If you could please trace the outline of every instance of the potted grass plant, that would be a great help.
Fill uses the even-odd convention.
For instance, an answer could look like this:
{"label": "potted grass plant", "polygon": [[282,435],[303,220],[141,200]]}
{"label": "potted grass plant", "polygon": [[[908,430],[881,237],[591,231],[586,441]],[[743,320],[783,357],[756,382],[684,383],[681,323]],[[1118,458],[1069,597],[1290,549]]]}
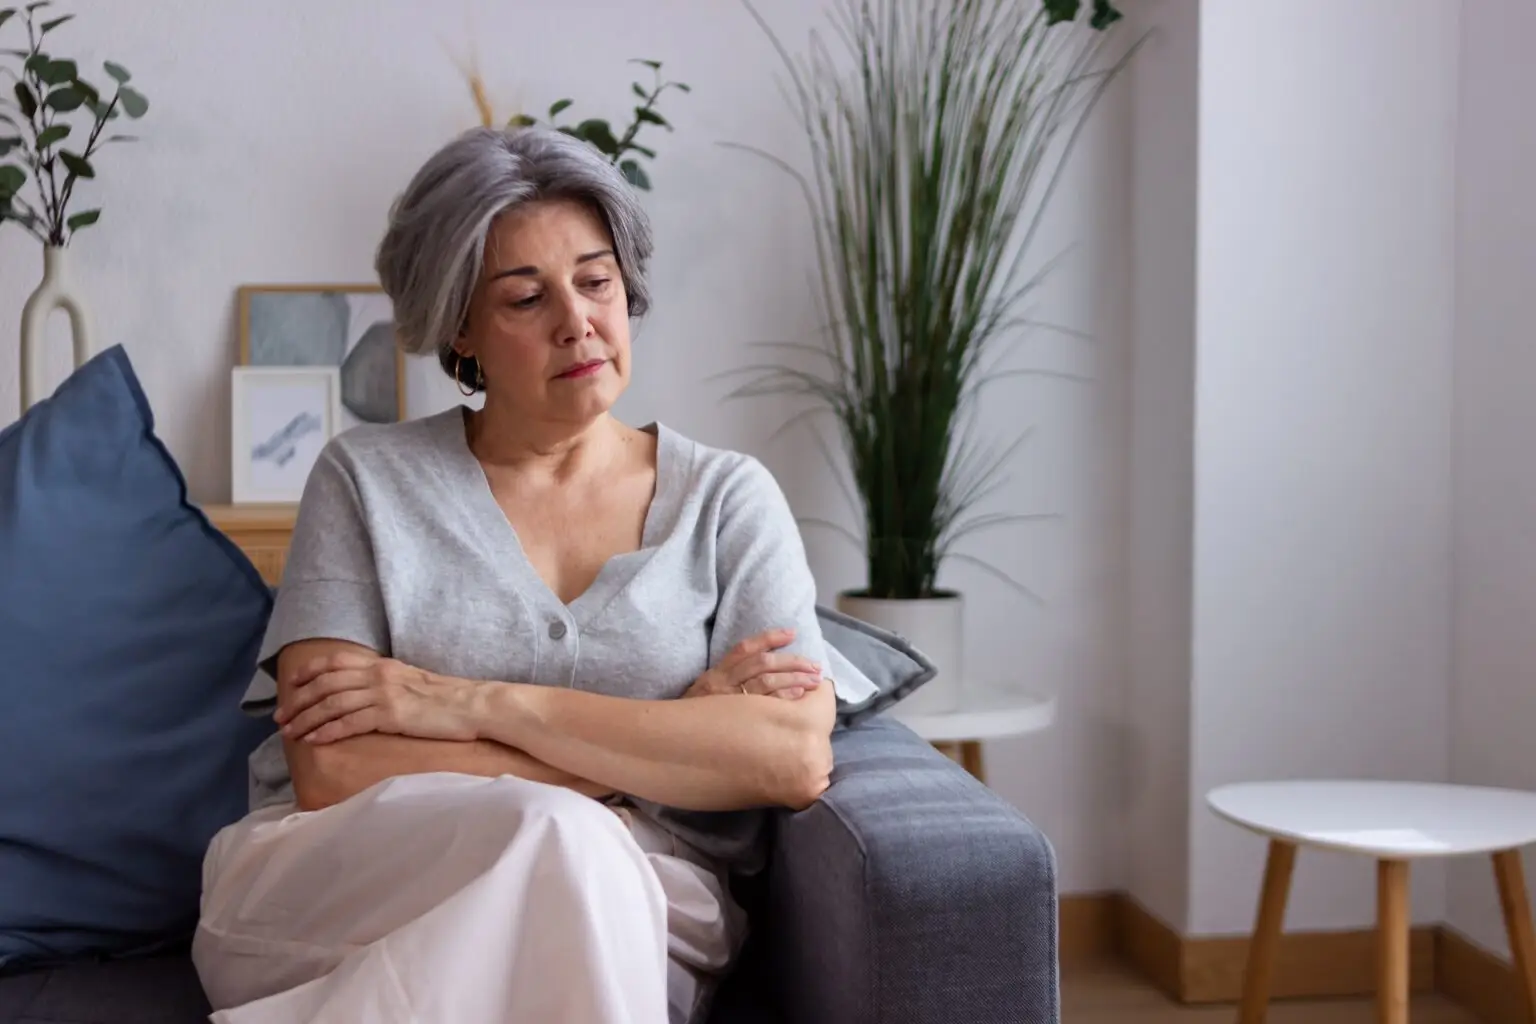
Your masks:
{"label": "potted grass plant", "polygon": [[970,561],[1020,590],[1025,589],[991,563],[954,549],[966,536],[1037,517],[1016,511],[979,512],[1017,444],[988,445],[976,435],[972,416],[981,386],[1012,376],[1048,371],[999,369],[995,350],[1027,329],[1021,309],[1042,279],[1025,271],[1036,259],[1036,231],[1081,128],[1134,47],[1110,60],[1111,28],[1121,15],[1107,0],[840,0],[833,19],[844,53],[836,55],[816,34],[803,57],[792,56],[749,0],[744,1],[788,68],[790,97],[811,146],[811,174],[762,153],[798,179],[811,209],[828,330],[816,343],[777,343],[787,358],[744,370],[752,378],[733,395],[796,394],[816,400],[809,412],[831,412],[863,514],[861,544],[868,571],[866,586],[839,594],[839,609],[902,634],[933,659],[940,674],[901,705],[906,714],[953,709],[963,683],[963,595],[940,587],[940,569],[949,558]]}

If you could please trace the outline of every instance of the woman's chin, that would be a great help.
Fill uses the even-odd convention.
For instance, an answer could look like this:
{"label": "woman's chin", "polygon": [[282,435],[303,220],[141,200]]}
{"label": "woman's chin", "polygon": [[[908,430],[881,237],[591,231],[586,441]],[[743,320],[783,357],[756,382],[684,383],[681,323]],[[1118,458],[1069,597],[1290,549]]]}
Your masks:
{"label": "woman's chin", "polygon": [[607,386],[576,389],[563,395],[552,396],[551,406],[561,411],[560,419],[579,422],[595,420],[608,413],[616,403],[622,392],[622,388],[614,387],[611,382]]}

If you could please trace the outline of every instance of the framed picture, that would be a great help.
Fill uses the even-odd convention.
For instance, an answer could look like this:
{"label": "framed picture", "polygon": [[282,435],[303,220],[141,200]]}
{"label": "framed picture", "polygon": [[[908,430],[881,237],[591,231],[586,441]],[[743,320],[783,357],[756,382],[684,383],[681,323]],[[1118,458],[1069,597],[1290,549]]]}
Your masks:
{"label": "framed picture", "polygon": [[336,367],[341,378],[342,430],[363,423],[396,422],[407,418],[405,362],[396,340],[391,300],[377,285],[249,285],[239,288],[239,364],[251,367]]}
{"label": "framed picture", "polygon": [[301,499],[305,483],[320,451],[330,439],[340,433],[343,413],[341,370],[337,367],[241,367],[232,370],[232,499],[234,503],[296,503]]}

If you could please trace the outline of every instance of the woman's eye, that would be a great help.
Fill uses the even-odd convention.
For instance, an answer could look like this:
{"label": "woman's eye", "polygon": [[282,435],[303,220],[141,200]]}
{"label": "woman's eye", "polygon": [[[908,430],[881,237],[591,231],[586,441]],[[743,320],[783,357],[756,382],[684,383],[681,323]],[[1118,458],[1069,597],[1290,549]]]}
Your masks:
{"label": "woman's eye", "polygon": [[587,286],[595,289],[605,287],[609,282],[609,278],[603,278],[593,279],[586,282]]}
{"label": "woman's eye", "polygon": [[534,295],[511,301],[512,308],[522,309],[526,309],[536,305],[539,299],[539,295]]}

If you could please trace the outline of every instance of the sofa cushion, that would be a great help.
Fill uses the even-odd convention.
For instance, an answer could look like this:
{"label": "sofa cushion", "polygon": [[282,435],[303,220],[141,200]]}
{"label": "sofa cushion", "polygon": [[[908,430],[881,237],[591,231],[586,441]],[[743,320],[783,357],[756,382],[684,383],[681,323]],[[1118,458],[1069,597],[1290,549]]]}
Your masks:
{"label": "sofa cushion", "polygon": [[[0,1024],[206,1024],[210,1008],[189,957],[180,952],[127,961],[76,965],[0,978]],[[767,968],[755,968],[753,962],[745,962],[725,980],[707,1017],[708,1024],[782,1024],[773,994],[773,982]]]}
{"label": "sofa cushion", "polygon": [[132,960],[72,965],[0,978],[0,1024],[206,1024],[210,1009],[191,960],[183,951]]}
{"label": "sofa cushion", "polygon": [[188,937],[198,915],[202,856],[213,833],[246,812],[246,757],[274,726],[239,714],[238,701],[251,675],[272,600],[253,565],[187,501],[184,478],[154,431],[153,417],[124,350],[114,346],[83,365],[53,394],[0,433],[0,731],[0,969],[146,951]]}

